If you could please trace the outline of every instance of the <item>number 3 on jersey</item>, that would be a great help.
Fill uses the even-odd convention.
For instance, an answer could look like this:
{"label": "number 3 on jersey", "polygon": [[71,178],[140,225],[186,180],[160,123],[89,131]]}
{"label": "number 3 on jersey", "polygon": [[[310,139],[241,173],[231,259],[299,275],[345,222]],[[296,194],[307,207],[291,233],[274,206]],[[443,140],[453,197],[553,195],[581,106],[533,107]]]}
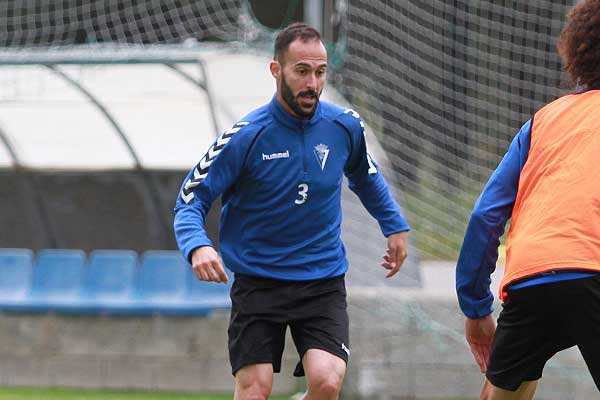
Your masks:
{"label": "number 3 on jersey", "polygon": [[301,204],[305,203],[308,197],[308,184],[304,183],[298,185],[299,190],[298,193],[299,198],[295,200],[295,204],[301,205]]}

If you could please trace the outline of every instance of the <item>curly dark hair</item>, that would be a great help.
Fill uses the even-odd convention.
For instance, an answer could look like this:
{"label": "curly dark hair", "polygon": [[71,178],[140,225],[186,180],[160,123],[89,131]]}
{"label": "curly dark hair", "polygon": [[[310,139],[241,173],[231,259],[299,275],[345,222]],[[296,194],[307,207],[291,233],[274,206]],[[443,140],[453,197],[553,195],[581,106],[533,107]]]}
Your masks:
{"label": "curly dark hair", "polygon": [[274,59],[283,63],[284,59],[283,55],[291,43],[298,38],[304,42],[307,42],[311,40],[322,40],[318,31],[304,23],[296,22],[291,24],[277,34],[274,46]]}
{"label": "curly dark hair", "polygon": [[557,46],[559,54],[563,60],[564,68],[569,77],[571,85],[584,85],[588,87],[595,87],[600,85],[600,0],[585,0],[579,2],[567,15],[567,21],[559,37]]}

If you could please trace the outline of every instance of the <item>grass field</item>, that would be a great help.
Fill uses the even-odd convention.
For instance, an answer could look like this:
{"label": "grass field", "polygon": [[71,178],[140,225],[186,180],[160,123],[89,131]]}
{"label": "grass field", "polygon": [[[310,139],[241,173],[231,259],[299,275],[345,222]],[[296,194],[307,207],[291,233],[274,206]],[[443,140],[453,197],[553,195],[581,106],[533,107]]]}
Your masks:
{"label": "grass field", "polygon": [[[0,387],[0,400],[101,400],[184,400],[231,400],[233,395],[197,394],[174,392],[125,391],[101,391],[66,389],[44,389],[22,388],[12,388]],[[269,400],[288,400],[290,396],[272,396]],[[449,398],[446,400],[473,400],[475,399],[457,398]]]}
{"label": "grass field", "polygon": [[[189,394],[191,393],[160,392],[108,391],[75,390],[55,389],[10,388],[9,388],[0,388],[0,400],[101,400],[170,400],[231,400],[233,395]],[[282,400],[290,398],[286,396],[274,396],[270,399],[277,400]]]}

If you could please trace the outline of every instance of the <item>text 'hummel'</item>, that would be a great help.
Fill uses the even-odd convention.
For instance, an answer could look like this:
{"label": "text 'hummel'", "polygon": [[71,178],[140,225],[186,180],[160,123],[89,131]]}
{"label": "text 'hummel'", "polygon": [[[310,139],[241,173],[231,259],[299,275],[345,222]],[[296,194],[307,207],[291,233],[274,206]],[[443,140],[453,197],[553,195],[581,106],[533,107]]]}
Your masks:
{"label": "text 'hummel'", "polygon": [[284,151],[286,152],[273,153],[268,155],[263,153],[262,155],[262,159],[265,160],[270,160],[284,158],[288,158],[290,157],[289,150]]}

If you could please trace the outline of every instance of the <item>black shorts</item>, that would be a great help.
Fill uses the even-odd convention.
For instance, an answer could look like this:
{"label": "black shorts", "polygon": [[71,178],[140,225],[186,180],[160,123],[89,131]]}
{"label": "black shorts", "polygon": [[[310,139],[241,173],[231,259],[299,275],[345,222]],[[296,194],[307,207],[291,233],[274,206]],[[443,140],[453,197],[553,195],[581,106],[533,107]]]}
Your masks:
{"label": "black shorts", "polygon": [[600,388],[600,275],[592,277],[541,284],[510,291],[499,317],[486,375],[493,385],[506,390],[515,391],[523,381],[532,381],[541,378],[545,363],[557,352],[577,345],[599,390]]}
{"label": "black shorts", "polygon": [[[326,279],[306,281],[286,281],[236,274],[231,291],[232,307],[228,332],[229,340],[229,353],[233,376],[241,367],[261,363],[272,363],[274,372],[280,372],[286,329],[289,324],[293,340],[301,360],[307,349],[320,349],[335,355],[347,362],[349,353],[349,333],[346,294],[344,276]],[[294,376],[304,376],[304,371],[300,360],[294,372]]]}

